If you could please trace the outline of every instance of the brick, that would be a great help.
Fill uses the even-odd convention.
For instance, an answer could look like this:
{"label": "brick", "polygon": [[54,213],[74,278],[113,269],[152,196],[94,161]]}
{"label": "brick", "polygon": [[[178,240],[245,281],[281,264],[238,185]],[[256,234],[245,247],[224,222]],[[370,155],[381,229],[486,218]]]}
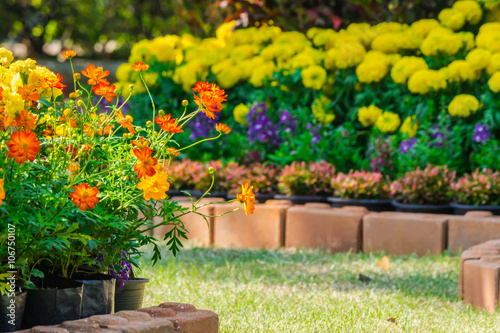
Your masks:
{"label": "brick", "polygon": [[110,315],[94,315],[96,316],[92,316],[87,319],[88,322],[93,323],[100,325],[124,325],[128,322],[127,319],[119,317],[120,316]]}
{"label": "brick", "polygon": [[61,327],[66,329],[70,331],[71,332],[79,331],[84,332],[98,332],[102,329],[101,328],[98,324],[90,322],[86,319],[82,319],[80,320],[68,321],[61,323]]}
{"label": "brick", "polygon": [[466,218],[467,217],[489,217],[493,216],[493,213],[490,211],[469,211],[465,213]]}
{"label": "brick", "polygon": [[344,211],[348,211],[356,213],[359,213],[363,215],[370,213],[370,212],[366,207],[358,206],[345,206],[340,208],[338,208]]}
{"label": "brick", "polygon": [[285,247],[301,247],[324,248],[328,249],[332,252],[342,252],[350,250],[357,252],[361,247],[361,223],[363,214],[341,209],[331,209],[317,208],[305,206],[295,206],[288,209],[286,218],[285,237]]}
{"label": "brick", "polygon": [[120,317],[130,322],[136,321],[141,322],[147,322],[152,321],[152,317],[147,313],[146,312],[134,311],[129,311],[123,310],[125,311],[120,311],[114,314],[113,315],[113,316]]}
{"label": "brick", "polygon": [[173,310],[175,312],[192,312],[197,310],[195,306],[189,304],[172,302],[165,302],[167,303],[162,303],[158,306],[161,308]]}
{"label": "brick", "polygon": [[460,258],[459,265],[459,291],[458,295],[462,300],[463,296],[464,284],[463,285],[464,267],[464,263],[469,260],[476,260],[480,259],[480,255],[476,254],[470,250],[465,250],[462,254]]}
{"label": "brick", "polygon": [[471,304],[472,306],[482,308],[490,312],[494,312],[498,304],[500,296],[500,281],[499,277],[500,273],[500,265],[496,263],[486,262],[482,262],[479,260],[469,260],[464,263],[464,276],[463,280],[464,284],[463,297],[465,302]]}
{"label": "brick", "polygon": [[166,319],[172,321],[176,333],[196,333],[200,332],[207,333],[218,333],[218,316],[214,312],[206,310],[198,310],[192,305],[181,303],[163,303],[158,306],[175,312],[175,316],[165,316]]}
{"label": "brick", "polygon": [[66,329],[61,327],[51,326],[36,326],[28,330],[24,331],[18,331],[18,333],[24,332],[35,333],[69,333],[71,332]]}
{"label": "brick", "polygon": [[292,205],[292,204],[291,200],[286,200],[270,199],[265,202],[266,205]]}
{"label": "brick", "polygon": [[156,307],[141,308],[143,309],[137,310],[139,311],[148,313],[151,317],[155,318],[158,317],[170,317],[175,315],[175,311],[171,309],[166,308],[162,308],[158,306],[154,306]]}
{"label": "brick", "polygon": [[404,255],[414,253],[418,255],[439,254],[445,250],[447,241],[447,222],[451,215],[425,214],[421,214],[394,212],[384,212],[382,213],[371,213],[363,217],[363,250],[365,253],[372,252],[385,252],[392,255]]}
{"label": "brick", "polygon": [[[255,204],[255,209],[252,215],[245,215],[243,207],[237,211],[214,219],[214,245],[224,247],[249,248],[277,248],[283,245],[284,233],[285,213],[290,205],[282,204]],[[238,207],[240,203],[236,202],[228,204],[219,204],[214,206],[214,215],[218,215]]]}
{"label": "brick", "polygon": [[311,203],[307,203],[303,206],[310,208],[326,209],[330,209],[331,207],[331,205],[327,203],[319,203],[309,202]]}
{"label": "brick", "polygon": [[449,220],[448,245],[449,251],[452,253],[458,253],[461,251],[484,242],[500,238],[500,217],[478,217],[463,216],[459,217],[454,217]]}

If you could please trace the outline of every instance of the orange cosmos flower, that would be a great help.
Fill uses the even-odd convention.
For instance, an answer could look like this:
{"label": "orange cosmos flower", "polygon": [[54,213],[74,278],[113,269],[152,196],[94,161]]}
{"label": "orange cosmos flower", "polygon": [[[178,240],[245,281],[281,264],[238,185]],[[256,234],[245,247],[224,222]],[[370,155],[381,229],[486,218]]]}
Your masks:
{"label": "orange cosmos flower", "polygon": [[0,100],[4,99],[3,98],[3,92],[4,90],[1,86],[0,89]]}
{"label": "orange cosmos flower", "polygon": [[80,169],[79,163],[77,162],[70,162],[68,166],[67,172],[70,177],[72,177],[76,175]]}
{"label": "orange cosmos flower", "polygon": [[216,125],[216,130],[225,134],[229,134],[231,132],[231,128],[225,124],[219,123],[217,124]]}
{"label": "orange cosmos flower", "polygon": [[99,96],[103,96],[109,104],[110,102],[111,104],[113,98],[117,97],[117,94],[113,91],[115,91],[115,85],[111,85],[100,82],[99,84],[93,87],[94,94]]}
{"label": "orange cosmos flower", "polygon": [[14,126],[19,127],[24,127],[25,132],[30,132],[35,129],[37,125],[36,125],[38,118],[37,116],[30,113],[25,109],[23,109],[20,114],[16,117],[14,122],[13,123]]}
{"label": "orange cosmos flower", "polygon": [[241,194],[237,194],[237,198],[240,202],[244,204],[245,214],[248,215],[253,214],[254,208],[254,206],[255,196],[253,192],[253,186],[250,186],[249,183],[245,183],[242,187],[242,192]]}
{"label": "orange cosmos flower", "polygon": [[132,150],[132,153],[140,162],[134,166],[134,171],[137,172],[138,177],[141,179],[145,176],[153,176],[156,172],[155,167],[158,163],[157,159],[151,156],[153,150],[148,147],[143,147],[142,150],[137,148]]}
{"label": "orange cosmos flower", "polygon": [[171,118],[171,114],[167,114],[169,115],[162,116],[158,116],[155,120],[155,122],[159,124],[161,128],[162,129],[167,132],[170,133],[174,134],[175,133],[179,133],[183,132],[182,127],[183,126],[177,126],[177,122],[175,118]]}
{"label": "orange cosmos flower", "polygon": [[170,147],[166,149],[166,153],[167,155],[178,156],[180,153],[177,149]]}
{"label": "orange cosmos flower", "polygon": [[86,143],[84,145],[83,144],[81,149],[86,152],[88,152],[93,148],[90,144]]}
{"label": "orange cosmos flower", "polygon": [[109,75],[109,71],[104,71],[102,67],[98,67],[96,68],[93,64],[89,64],[86,69],[87,70],[82,70],[81,73],[90,79],[86,82],[90,85],[97,85],[100,83],[102,83],[109,86],[109,82],[105,79],[103,78]]}
{"label": "orange cosmos flower", "polygon": [[201,110],[201,111],[205,113],[208,118],[215,119],[215,115],[214,112],[220,112],[222,107],[221,103],[227,100],[226,99],[227,95],[223,94],[226,93],[214,84],[210,84],[207,82],[197,82],[195,86],[192,90],[199,94],[193,93],[195,102]]}
{"label": "orange cosmos flower", "polygon": [[57,73],[55,78],[53,77],[44,78],[44,83],[40,84],[42,85],[37,86],[37,88],[45,89],[49,89],[54,88],[62,90],[62,89],[67,86],[63,84],[62,83],[63,78],[58,74]]}
{"label": "orange cosmos flower", "polygon": [[139,72],[147,70],[149,67],[150,66],[142,62],[136,62],[132,67],[133,70],[137,72]]}
{"label": "orange cosmos flower", "polygon": [[4,183],[4,179],[0,179],[0,207],[3,203],[3,201],[5,198]]}
{"label": "orange cosmos flower", "polygon": [[135,140],[132,140],[131,143],[136,147],[141,148],[148,147],[150,142],[149,141],[144,139],[145,138],[141,136],[141,137],[137,138],[139,139],[139,142]]}
{"label": "orange cosmos flower", "polygon": [[17,131],[11,134],[11,140],[7,144],[9,147],[8,156],[11,158],[15,158],[16,163],[23,164],[26,160],[33,161],[38,153],[40,149],[40,141],[38,141],[36,135],[32,132],[21,131]]}
{"label": "orange cosmos flower", "polygon": [[135,134],[136,132],[132,123],[133,122],[133,118],[129,115],[128,115],[124,117],[121,110],[118,110],[117,114],[116,112],[116,117],[119,124],[125,128],[129,130],[130,133]]}
{"label": "orange cosmos flower", "polygon": [[72,199],[72,203],[76,205],[80,210],[85,211],[90,208],[90,209],[94,209],[96,204],[99,200],[97,196],[98,192],[98,188],[93,188],[83,182],[82,184],[78,185],[74,187],[74,192],[70,193],[70,198]]}
{"label": "orange cosmos flower", "polygon": [[40,98],[40,94],[36,91],[34,86],[29,86],[25,84],[24,86],[18,88],[17,92],[22,98],[24,100],[31,103],[32,104],[36,103]]}
{"label": "orange cosmos flower", "polygon": [[76,51],[72,50],[67,50],[61,53],[66,59],[71,59],[76,56]]}

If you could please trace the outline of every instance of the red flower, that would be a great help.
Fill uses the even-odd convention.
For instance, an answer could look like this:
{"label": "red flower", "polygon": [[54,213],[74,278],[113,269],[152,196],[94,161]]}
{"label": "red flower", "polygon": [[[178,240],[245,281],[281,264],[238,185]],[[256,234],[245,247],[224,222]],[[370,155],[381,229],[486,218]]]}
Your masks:
{"label": "red flower", "polygon": [[86,70],[82,70],[81,73],[90,79],[86,82],[90,85],[97,85],[100,83],[102,83],[109,86],[109,82],[105,79],[103,78],[109,75],[109,71],[104,71],[102,67],[98,67],[96,68],[93,64],[89,64]]}
{"label": "red flower", "polygon": [[113,85],[106,84],[102,82],[99,83],[99,84],[93,87],[93,92],[94,90],[95,95],[102,96],[105,98],[108,103],[111,103],[113,98],[117,97],[117,94],[113,91],[115,91],[115,86]]}
{"label": "red flower", "polygon": [[151,157],[153,150],[148,147],[143,147],[142,150],[136,148],[132,150],[132,153],[140,162],[134,166],[134,171],[137,172],[138,177],[141,179],[145,176],[151,176],[155,175],[156,171],[154,166],[158,164],[157,158]]}
{"label": "red flower", "polygon": [[197,104],[202,112],[206,114],[208,118],[215,119],[215,115],[214,112],[220,112],[222,107],[221,103],[227,100],[226,99],[227,95],[224,95],[225,91],[221,89],[214,84],[210,84],[207,82],[197,82],[193,90],[199,94],[193,93],[196,105]]}
{"label": "red flower", "polygon": [[51,77],[47,78],[43,78],[45,82],[38,86],[36,87],[38,88],[47,89],[54,88],[62,90],[62,89],[67,86],[63,84],[62,83],[63,78],[58,74],[57,73],[55,78]]}
{"label": "red flower", "polygon": [[139,72],[147,70],[149,67],[150,66],[142,62],[136,62],[132,67],[133,70],[137,72]]}

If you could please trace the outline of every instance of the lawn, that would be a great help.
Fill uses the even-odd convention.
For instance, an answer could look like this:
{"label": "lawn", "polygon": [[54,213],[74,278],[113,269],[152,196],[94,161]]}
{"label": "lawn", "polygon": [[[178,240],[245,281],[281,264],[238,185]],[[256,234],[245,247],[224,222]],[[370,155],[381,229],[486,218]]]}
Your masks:
{"label": "lawn", "polygon": [[[142,273],[150,278],[145,297],[145,306],[152,306],[166,301],[190,303],[201,309],[209,309],[217,313],[220,319],[220,332],[448,332],[498,332],[500,328],[500,310],[493,314],[475,310],[458,300],[459,258],[447,255],[419,258],[412,256],[390,258],[390,269],[386,271],[376,264],[383,255],[346,253],[333,255],[325,251],[284,249],[276,250],[228,250],[209,248],[192,248],[182,251],[175,259],[168,254],[155,268],[146,265]],[[371,279],[360,278],[360,274]]]}

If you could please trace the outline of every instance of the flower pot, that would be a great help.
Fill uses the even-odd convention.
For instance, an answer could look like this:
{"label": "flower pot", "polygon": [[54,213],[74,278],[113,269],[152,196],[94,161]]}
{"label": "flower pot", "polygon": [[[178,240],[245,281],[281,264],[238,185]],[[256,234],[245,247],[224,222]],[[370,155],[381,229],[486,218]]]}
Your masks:
{"label": "flower pot", "polygon": [[[0,300],[0,332],[13,332],[21,329],[21,325],[25,309],[27,294],[27,291],[22,292],[16,292],[12,298],[7,295],[1,295]],[[12,303],[13,300],[16,303]]]}
{"label": "flower pot", "polygon": [[276,195],[275,194],[274,199],[281,200],[289,200],[295,205],[301,204],[305,204],[310,202],[314,202],[327,203],[328,201],[328,197],[324,196],[315,196],[295,195],[291,196],[281,195]]}
{"label": "flower pot", "polygon": [[332,197],[328,197],[328,202],[332,203],[332,207],[357,206],[365,207],[370,211],[374,211],[378,212],[385,211],[394,211],[395,207],[392,205],[391,200],[383,199],[356,199],[346,198]]}
{"label": "flower pot", "polygon": [[466,212],[471,211],[488,211],[492,212],[493,215],[500,215],[500,205],[468,205],[457,203],[451,203],[450,206],[454,209],[454,213],[457,215],[465,215]]}
{"label": "flower pot", "polygon": [[[215,192],[213,191],[208,193],[203,197],[205,198],[209,198],[213,197],[222,198],[225,200],[226,200],[227,194],[226,192]],[[189,192],[192,196],[196,198],[200,198],[205,192],[196,190],[189,190],[186,192]]]}
{"label": "flower pot", "polygon": [[188,195],[184,192],[180,190],[172,189],[166,192],[166,193],[169,197],[178,196],[186,196]]}
{"label": "flower pot", "polygon": [[101,274],[78,274],[73,276],[74,280],[83,284],[83,292],[82,305],[81,318],[86,318],[93,315],[110,314],[114,313],[115,284],[116,280],[109,275]]}
{"label": "flower pot", "polygon": [[449,205],[433,205],[413,204],[409,204],[403,203],[393,200],[392,203],[398,212],[426,213],[435,214],[453,214],[453,208]]}
{"label": "flower pot", "polygon": [[149,282],[149,279],[143,278],[132,278],[126,281],[125,281],[122,289],[121,290],[117,284],[115,290],[115,304],[114,308],[116,312],[124,310],[137,310],[142,308],[144,292],[146,284]]}
{"label": "flower pot", "polygon": [[[259,193],[255,194],[255,200],[259,203],[264,203],[268,200],[270,200],[274,199],[275,195],[273,194],[257,194]],[[236,194],[228,194],[227,197],[228,200],[232,200],[237,198]]]}
{"label": "flower pot", "polygon": [[82,301],[83,293],[83,284],[73,280],[60,277],[49,274],[45,274],[44,279],[34,283],[40,289],[32,290],[28,290],[25,310],[21,329],[28,329],[38,325],[56,325],[69,320],[76,320],[81,318]]}

